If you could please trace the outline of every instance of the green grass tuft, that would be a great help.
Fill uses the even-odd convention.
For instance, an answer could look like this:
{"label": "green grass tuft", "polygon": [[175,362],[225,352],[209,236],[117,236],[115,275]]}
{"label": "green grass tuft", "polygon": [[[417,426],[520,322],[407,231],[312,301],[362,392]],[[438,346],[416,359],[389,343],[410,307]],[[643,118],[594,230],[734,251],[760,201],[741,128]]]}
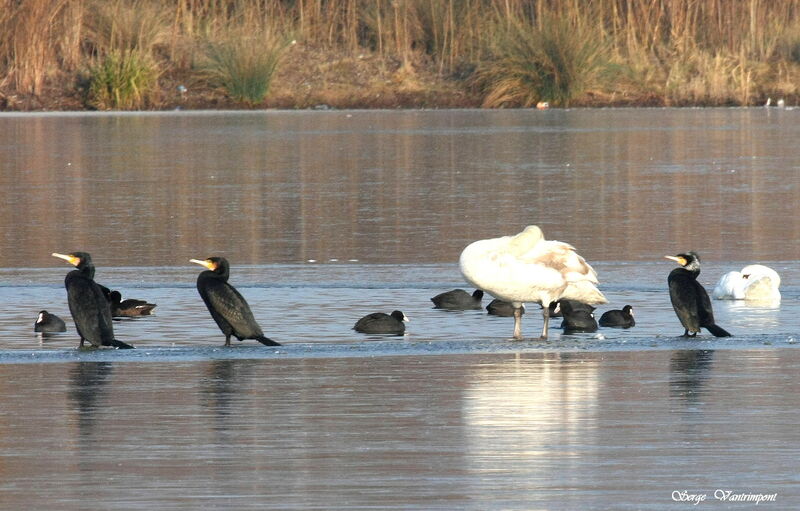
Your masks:
{"label": "green grass tuft", "polygon": [[500,31],[495,50],[496,58],[489,61],[478,70],[477,77],[478,83],[486,92],[484,107],[530,107],[540,101],[546,101],[555,106],[569,106],[570,102],[584,93],[599,80],[607,63],[604,46],[599,35],[589,28],[575,24],[567,20],[548,17],[537,26],[525,21],[516,20]]}
{"label": "green grass tuft", "polygon": [[287,43],[281,38],[273,36],[251,37],[232,38],[224,41],[209,43],[203,70],[211,83],[225,90],[228,95],[235,100],[251,105],[259,104],[266,98]]}
{"label": "green grass tuft", "polygon": [[112,51],[89,68],[89,105],[99,109],[114,109],[131,110],[143,108],[153,96],[159,75],[157,68],[150,58],[145,55],[135,51]]}

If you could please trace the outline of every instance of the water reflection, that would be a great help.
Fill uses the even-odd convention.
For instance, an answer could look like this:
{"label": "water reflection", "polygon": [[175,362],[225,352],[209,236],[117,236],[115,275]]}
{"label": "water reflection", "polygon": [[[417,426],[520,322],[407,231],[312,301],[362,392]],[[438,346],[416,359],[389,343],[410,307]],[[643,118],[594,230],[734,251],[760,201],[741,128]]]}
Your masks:
{"label": "water reflection", "polygon": [[[6,143],[0,145],[3,226],[0,244],[9,266],[53,266],[47,255],[60,246],[91,251],[99,267],[177,265],[197,254],[223,253],[235,264],[358,259],[365,262],[409,263],[453,261],[469,241],[516,232],[527,223],[539,223],[549,238],[571,242],[590,260],[640,260],[689,247],[700,251],[707,260],[791,260],[800,258],[800,247],[784,241],[800,237],[800,219],[783,213],[783,207],[797,198],[799,184],[794,176],[800,157],[795,140],[800,129],[793,111],[771,116],[759,109],[518,111],[185,113],[153,115],[116,115],[0,116],[0,129]],[[703,218],[688,226],[678,218]],[[595,221],[567,222],[567,218],[591,218]]]}
{"label": "water reflection", "polygon": [[[716,305],[720,302],[715,301],[714,305],[718,307],[725,307],[729,315],[736,317],[746,317],[751,324],[756,324],[761,325],[765,329],[774,327],[780,324],[779,316],[779,312],[781,305],[780,301],[774,302],[770,302],[746,300],[730,300],[723,303],[724,304]],[[786,305],[791,308],[791,303]]]}
{"label": "water reflection", "polygon": [[228,428],[227,420],[235,411],[235,396],[247,391],[247,382],[255,369],[257,362],[244,360],[217,360],[209,363],[208,376],[201,381],[201,388],[203,399],[202,403],[212,411],[218,423],[215,429],[222,430]]}
{"label": "water reflection", "polygon": [[711,375],[710,373],[714,356],[714,350],[680,350],[672,353],[670,360],[670,381],[669,388],[671,397],[680,399],[691,405],[699,404],[704,396],[704,385]]}
{"label": "water reflection", "polygon": [[[71,412],[77,419],[77,433],[76,444],[78,453],[77,466],[81,473],[92,475],[99,466],[97,458],[97,449],[105,433],[103,424],[104,418],[108,416],[109,395],[111,391],[110,381],[113,371],[113,364],[104,362],[83,362],[75,364],[70,371],[68,398],[71,402]],[[72,438],[64,438],[64,439],[72,443]]]}
{"label": "water reflection", "polygon": [[[524,480],[545,482],[554,473],[569,474],[574,470],[578,459],[583,455],[581,445],[595,441],[598,430],[598,365],[575,354],[549,354],[541,357],[527,358],[518,356],[506,361],[478,368],[464,397],[462,406],[467,429],[468,462],[470,471],[480,477],[495,480],[495,475],[510,472],[524,474]],[[541,499],[541,493],[532,487],[523,488],[512,498],[506,495],[499,496],[508,505],[530,504]],[[580,481],[567,475],[561,484],[573,488],[583,486]],[[487,493],[486,500],[491,501],[492,489],[484,488]],[[565,496],[564,505],[569,506],[570,496]]]}
{"label": "water reflection", "polygon": [[[762,492],[776,486],[787,503],[797,500],[798,434],[796,424],[797,394],[789,391],[800,360],[797,349],[766,350],[654,351],[564,354],[424,356],[151,363],[1,364],[4,405],[0,413],[0,439],[3,504],[10,509],[181,509],[225,506],[240,509],[390,509],[429,510],[544,509],[562,511],[593,508],[663,510],[673,488],[689,485],[713,488],[742,481]],[[704,406],[685,406],[699,394]]]}
{"label": "water reflection", "polygon": [[70,386],[69,397],[73,404],[75,413],[77,417],[80,436],[92,436],[98,413],[105,401],[105,397],[109,390],[107,386],[113,370],[113,363],[103,362],[85,362],[75,364],[70,372]]}

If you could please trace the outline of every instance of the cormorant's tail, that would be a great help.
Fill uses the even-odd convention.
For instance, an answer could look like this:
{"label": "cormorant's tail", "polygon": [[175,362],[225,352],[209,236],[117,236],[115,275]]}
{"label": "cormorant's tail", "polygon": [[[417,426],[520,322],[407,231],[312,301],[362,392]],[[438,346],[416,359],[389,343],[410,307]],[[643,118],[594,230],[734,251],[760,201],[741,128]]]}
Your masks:
{"label": "cormorant's tail", "polygon": [[111,346],[117,349],[134,349],[134,346],[128,344],[121,341],[115,340],[117,339],[112,339],[110,343]]}
{"label": "cormorant's tail", "polygon": [[711,324],[704,327],[712,334],[716,337],[728,337],[732,336],[730,333],[721,327],[715,324]]}
{"label": "cormorant's tail", "polygon": [[270,339],[262,335],[262,336],[255,337],[255,341],[256,340],[264,345],[269,346],[280,346],[281,344]]}

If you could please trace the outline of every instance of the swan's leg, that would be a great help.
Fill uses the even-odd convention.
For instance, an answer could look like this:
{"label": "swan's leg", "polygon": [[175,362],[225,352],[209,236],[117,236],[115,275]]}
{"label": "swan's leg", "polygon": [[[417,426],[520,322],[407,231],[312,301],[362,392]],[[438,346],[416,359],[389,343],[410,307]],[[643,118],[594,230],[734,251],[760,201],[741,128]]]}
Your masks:
{"label": "swan's leg", "polygon": [[549,311],[549,304],[542,307],[543,321],[543,327],[542,334],[539,340],[547,340],[548,332],[549,318],[550,320]]}
{"label": "swan's leg", "polygon": [[515,322],[514,329],[514,334],[513,338],[516,340],[523,340],[521,332],[521,325],[522,307],[514,307],[514,318]]}

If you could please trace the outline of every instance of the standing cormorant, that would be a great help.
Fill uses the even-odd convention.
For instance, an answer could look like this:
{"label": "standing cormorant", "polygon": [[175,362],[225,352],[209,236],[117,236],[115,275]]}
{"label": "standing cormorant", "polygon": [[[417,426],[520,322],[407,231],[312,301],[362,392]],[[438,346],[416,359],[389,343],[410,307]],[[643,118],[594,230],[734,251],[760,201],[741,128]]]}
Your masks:
{"label": "standing cormorant", "polygon": [[514,339],[522,340],[521,327],[522,303],[535,302],[541,304],[544,319],[541,340],[547,339],[550,305],[562,298],[572,299],[589,304],[607,303],[605,297],[595,286],[598,282],[594,269],[569,244],[545,239],[539,226],[529,226],[516,235],[477,241],[470,244],[462,252],[460,258],[460,269],[466,280],[476,287],[485,290],[498,298],[512,303],[515,309]]}
{"label": "standing cormorant", "polygon": [[96,347],[107,346],[123,349],[134,347],[114,338],[113,326],[110,307],[106,294],[101,286],[94,281],[95,268],[91,260],[90,254],[83,252],[74,252],[69,254],[52,253],[53,256],[66,260],[77,268],[68,273],[65,279],[65,286],[67,291],[69,308],[77,330],[80,336],[80,348],[87,341]]}
{"label": "standing cormorant", "polygon": [[204,260],[191,259],[190,262],[203,266],[208,269],[199,274],[197,281],[197,288],[211,315],[225,336],[225,346],[230,346],[230,339],[233,334],[239,341],[246,339],[254,339],[267,346],[279,346],[280,344],[264,336],[262,331],[256,321],[248,304],[242,295],[228,282],[230,270],[228,261],[223,257],[210,257]]}
{"label": "standing cormorant", "polygon": [[678,263],[681,267],[672,270],[668,277],[668,282],[671,301],[675,312],[685,329],[683,336],[688,337],[694,337],[700,331],[701,327],[705,328],[716,337],[726,337],[732,334],[715,324],[711,302],[708,293],[697,280],[700,270],[700,259],[697,253],[691,251],[673,256],[664,257]]}

